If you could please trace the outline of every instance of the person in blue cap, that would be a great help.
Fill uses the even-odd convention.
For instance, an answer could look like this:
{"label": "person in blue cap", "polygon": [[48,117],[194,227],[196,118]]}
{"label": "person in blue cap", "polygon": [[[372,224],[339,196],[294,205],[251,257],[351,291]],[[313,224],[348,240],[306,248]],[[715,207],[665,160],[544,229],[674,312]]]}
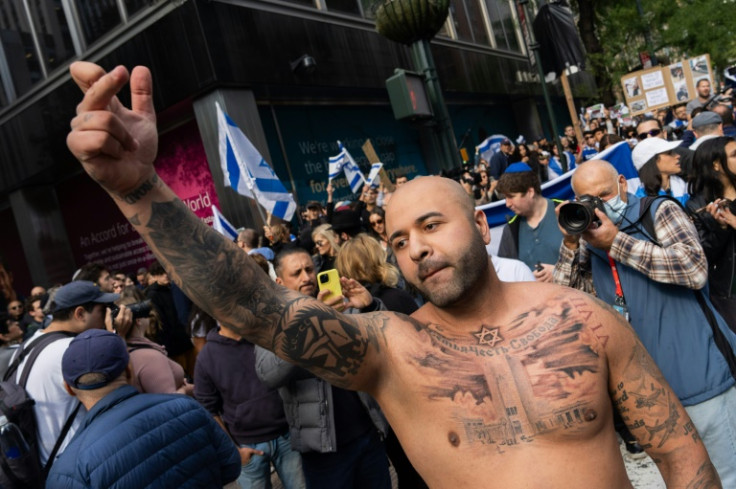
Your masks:
{"label": "person in blue cap", "polygon": [[514,163],[509,166],[499,180],[496,191],[505,197],[506,206],[515,213],[503,230],[498,252],[499,257],[518,259],[524,262],[533,272],[538,281],[551,282],[555,264],[563,237],[557,223],[555,212],[556,202],[543,196],[541,192],[541,183],[537,174],[525,163]]}
{"label": "person in blue cap", "polygon": [[50,471],[46,487],[83,488],[128,488],[137,487],[182,488],[221,487],[237,479],[240,472],[240,456],[234,444],[203,407],[188,396],[173,394],[141,394],[126,381],[130,377],[129,356],[124,340],[114,333],[104,330],[87,330],[71,341],[62,358],[62,373],[66,390],[83,404],[88,411],[78,432]]}

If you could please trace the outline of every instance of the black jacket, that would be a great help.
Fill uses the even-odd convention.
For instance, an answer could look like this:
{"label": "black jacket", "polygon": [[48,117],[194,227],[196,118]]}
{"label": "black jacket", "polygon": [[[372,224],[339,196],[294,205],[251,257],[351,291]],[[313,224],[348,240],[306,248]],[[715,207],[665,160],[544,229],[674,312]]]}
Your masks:
{"label": "black jacket", "polygon": [[691,196],[686,204],[697,230],[708,261],[709,271],[709,277],[710,295],[718,297],[731,297],[731,287],[734,277],[734,251],[736,232],[733,228],[722,229],[713,217],[707,211],[693,212],[703,207],[708,203],[702,195]]}

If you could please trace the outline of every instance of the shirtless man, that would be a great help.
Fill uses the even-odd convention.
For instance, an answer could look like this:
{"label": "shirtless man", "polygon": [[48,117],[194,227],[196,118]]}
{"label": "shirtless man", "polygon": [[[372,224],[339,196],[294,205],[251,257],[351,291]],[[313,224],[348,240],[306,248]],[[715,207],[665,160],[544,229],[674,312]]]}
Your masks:
{"label": "shirtless man", "polygon": [[497,279],[483,245],[491,239],[483,212],[476,212],[459,185],[441,178],[423,177],[403,186],[395,193],[387,213],[389,239],[405,277],[431,300],[411,317],[385,312],[346,316],[317,301],[275,284],[232,243],[202,223],[157,176],[153,167],[157,143],[150,71],[138,66],[130,75],[132,111],[124,108],[114,95],[129,81],[128,70],[119,66],[107,74],[97,65],[80,62],[71,65],[72,76],[85,93],[67,143],[91,177],[103,186],[189,297],[229,328],[340,387],[368,392],[378,400],[416,469],[432,488],[630,488],[611,421],[611,400],[632,419],[631,430],[655,460],[670,488],[721,487],[707,454],[686,413],[631,329],[615,312],[584,293],[548,284],[502,283]]}

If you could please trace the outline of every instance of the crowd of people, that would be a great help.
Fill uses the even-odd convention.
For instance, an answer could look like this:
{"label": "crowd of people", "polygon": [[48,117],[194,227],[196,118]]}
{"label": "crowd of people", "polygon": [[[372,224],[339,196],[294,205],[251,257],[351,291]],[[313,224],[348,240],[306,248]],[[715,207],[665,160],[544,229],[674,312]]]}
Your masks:
{"label": "crowd of people", "polygon": [[[567,128],[561,156],[553,144],[503,141],[493,159],[464,167],[454,178],[398,176],[393,188],[365,185],[355,202],[336,203],[329,184],[325,204],[313,200],[300,209],[299,228],[283,223],[242,229],[229,244],[179,205],[174,195],[156,179],[139,146],[155,141],[155,125],[138,129],[136,142],[122,141],[130,155],[99,161],[92,157],[83,134],[106,126],[108,118],[73,126],[69,146],[87,169],[140,161],[141,174],[130,176],[122,169],[104,183],[113,195],[133,189],[124,179],[153,182],[133,199],[115,199],[161,260],[129,276],[96,263],[85,264],[66,285],[32,288],[26,301],[19,301],[5,270],[0,270],[8,316],[1,334],[0,369],[51,332],[56,335],[30,365],[26,390],[36,400],[40,462],[49,466],[47,487],[140,487],[155,482],[161,487],[221,487],[236,480],[241,487],[270,487],[272,466],[285,488],[391,488],[389,465],[394,467],[400,488],[481,486],[492,469],[498,487],[630,487],[617,447],[614,424],[630,454],[650,453],[671,486],[736,487],[736,358],[736,310],[733,305],[736,214],[736,140],[723,135],[727,122],[713,110],[675,107],[671,113],[685,112],[686,128],[678,133],[657,117],[640,119],[631,158],[640,175],[635,187],[596,154],[621,140],[604,121],[590,121],[582,145]],[[572,186],[593,223],[575,232],[558,224],[567,204],[543,197],[540,184],[562,173],[561,158],[574,172]],[[153,107],[135,99],[150,83],[145,71],[134,72],[134,111],[109,102],[114,90],[88,91],[79,111],[94,117],[96,107],[133,117],[107,134],[120,138],[120,128]],[[502,199],[514,214],[503,231],[497,257],[492,254],[486,216],[474,206]],[[76,63],[72,69],[83,88],[101,82],[120,88],[122,69],[107,74],[87,63]],[[174,238],[151,232],[164,217],[182,231]],[[341,294],[322,286],[334,269],[340,275]],[[13,374],[19,379],[27,364],[20,363]]]}

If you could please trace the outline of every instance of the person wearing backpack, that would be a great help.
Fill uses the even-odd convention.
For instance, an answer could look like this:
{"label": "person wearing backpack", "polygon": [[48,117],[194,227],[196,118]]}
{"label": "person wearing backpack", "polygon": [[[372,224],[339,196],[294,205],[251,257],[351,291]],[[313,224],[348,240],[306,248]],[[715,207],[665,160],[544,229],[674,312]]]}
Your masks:
{"label": "person wearing backpack", "polygon": [[[640,198],[627,193],[627,180],[605,161],[593,160],[578,168],[571,181],[576,196],[587,195],[600,198],[604,210],[597,208],[594,212],[598,221],[580,235],[571,235],[561,227],[564,237],[554,275],[556,283],[588,291],[595,290],[600,299],[612,306],[628,320],[690,416],[725,487],[736,487],[736,387],[736,366],[733,351],[736,346],[736,336],[717,312],[704,292],[708,277],[707,261],[696,230],[679,202],[664,196]],[[619,394],[645,405],[664,405],[671,402],[643,382],[640,387]],[[622,417],[632,432],[643,429],[627,412],[621,412]],[[650,437],[656,431],[673,430],[672,419],[663,419],[657,428],[649,428]],[[631,362],[638,361],[632,351]]]}
{"label": "person wearing backpack", "polygon": [[[25,377],[25,389],[29,397],[35,401],[33,408],[37,423],[35,444],[38,448],[38,456],[42,468],[53,463],[51,455],[65,426],[69,422],[64,438],[56,448],[56,455],[61,453],[80,425],[85,409],[79,406],[78,400],[68,394],[64,388],[61,367],[62,356],[75,335],[90,329],[105,329],[107,323],[111,329],[114,324],[106,307],[120,297],[116,294],[102,292],[96,285],[88,281],[75,281],[61,287],[56,293],[52,307],[52,321],[45,329],[40,330],[25,342],[16,354],[6,377],[22,385],[21,378]],[[119,328],[128,326],[132,319],[129,309],[121,307],[121,311],[115,319],[114,325]],[[15,361],[22,355],[19,365]],[[34,440],[26,440],[33,445]],[[37,347],[43,350],[33,351]]]}

